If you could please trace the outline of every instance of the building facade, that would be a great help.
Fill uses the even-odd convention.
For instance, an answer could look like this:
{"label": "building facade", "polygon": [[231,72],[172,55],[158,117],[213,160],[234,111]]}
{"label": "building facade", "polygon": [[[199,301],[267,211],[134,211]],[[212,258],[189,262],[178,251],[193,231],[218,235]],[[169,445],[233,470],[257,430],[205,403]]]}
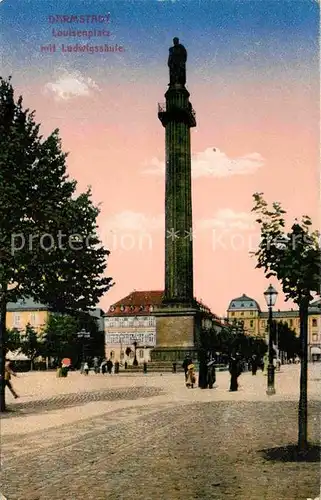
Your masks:
{"label": "building facade", "polygon": [[[133,364],[134,358],[134,342],[137,342],[136,351],[137,360],[139,364],[150,361],[150,356],[151,350],[156,346],[156,319],[153,313],[155,306],[161,303],[163,296],[163,291],[135,291],[130,294],[111,306],[104,317],[105,333],[105,357],[115,362]],[[127,356],[126,349],[131,348],[131,352]]]}
{"label": "building facade", "polygon": [[[136,351],[137,362],[141,364],[145,361],[168,361],[167,353],[157,357],[152,356],[157,350],[157,339],[158,335],[162,334],[157,327],[157,313],[159,306],[163,303],[164,291],[135,291],[113,304],[105,315],[105,353],[106,359],[110,359],[114,362],[133,364],[135,347],[133,342],[137,342]],[[198,308],[201,314],[200,332],[219,332],[225,325],[221,318],[212,313],[209,308],[195,299]],[[180,360],[180,351],[173,350],[173,359]],[[173,326],[173,329],[177,334],[178,328],[182,326],[181,322]],[[192,339],[193,344],[200,345],[200,338]],[[128,347],[132,350],[129,355],[125,354]],[[193,356],[192,349],[189,355]]]}
{"label": "building facade", "polygon": [[25,299],[21,299],[16,302],[9,302],[7,306],[6,322],[6,326],[8,330],[15,329],[24,332],[28,323],[29,323],[39,334],[44,327],[48,319],[49,313],[49,306],[34,302],[32,299],[27,298]]}
{"label": "building facade", "polygon": [[[229,305],[227,311],[227,317],[230,322],[235,320],[244,322],[244,328],[247,334],[254,337],[267,338],[268,330],[268,311],[262,311],[258,303],[253,299],[244,294],[232,300]],[[321,359],[321,298],[312,302],[309,307],[308,330],[308,345],[309,359]],[[293,308],[286,311],[282,311],[278,309],[273,310],[273,319],[277,322],[287,323],[289,327],[295,331],[298,337],[300,333],[300,329],[299,310]]]}

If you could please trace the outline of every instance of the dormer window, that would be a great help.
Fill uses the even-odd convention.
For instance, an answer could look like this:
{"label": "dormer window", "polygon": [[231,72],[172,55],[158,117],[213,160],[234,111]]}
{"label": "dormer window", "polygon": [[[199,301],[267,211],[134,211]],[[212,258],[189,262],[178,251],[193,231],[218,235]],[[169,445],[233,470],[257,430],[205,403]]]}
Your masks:
{"label": "dormer window", "polygon": [[142,304],[140,307],[140,311],[143,311],[144,310],[144,306]]}
{"label": "dormer window", "polygon": [[111,312],[114,312],[115,311],[115,307],[113,306],[111,306],[110,309]]}
{"label": "dormer window", "polygon": [[149,307],[149,311],[152,312],[153,312],[154,309],[152,305]]}
{"label": "dormer window", "polygon": [[244,307],[244,303],[241,303],[241,307]]}
{"label": "dormer window", "polygon": [[125,310],[125,306],[123,305],[120,306],[120,311],[124,312]]}
{"label": "dormer window", "polygon": [[134,311],[135,310],[135,306],[131,305],[130,308],[131,311]]}

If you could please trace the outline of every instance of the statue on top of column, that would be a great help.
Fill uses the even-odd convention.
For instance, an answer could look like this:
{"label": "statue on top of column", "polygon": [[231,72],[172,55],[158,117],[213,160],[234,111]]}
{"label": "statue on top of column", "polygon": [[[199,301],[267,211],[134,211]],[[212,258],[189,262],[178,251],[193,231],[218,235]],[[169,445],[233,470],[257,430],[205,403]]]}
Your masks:
{"label": "statue on top of column", "polygon": [[176,36],[173,40],[173,47],[169,47],[169,53],[168,64],[170,76],[170,85],[177,84],[186,85],[186,70],[187,52],[184,46],[178,42],[180,41]]}

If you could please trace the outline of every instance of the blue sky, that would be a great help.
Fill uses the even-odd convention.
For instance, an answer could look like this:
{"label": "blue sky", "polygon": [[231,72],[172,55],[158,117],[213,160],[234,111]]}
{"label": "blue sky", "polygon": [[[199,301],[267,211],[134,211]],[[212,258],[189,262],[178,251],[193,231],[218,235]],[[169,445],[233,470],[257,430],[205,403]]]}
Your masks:
{"label": "blue sky", "polygon": [[141,1],[77,1],[3,0],[0,7],[3,25],[4,56],[14,53],[16,57],[26,60],[34,56],[40,43],[52,43],[51,28],[46,17],[51,14],[90,14],[111,12],[111,29],[115,35],[115,43],[124,44],[128,51],[127,55],[137,63],[137,53],[146,65],[153,64],[152,54],[163,52],[167,54],[167,50],[173,36],[179,36],[188,47],[189,52],[194,60],[210,62],[217,49],[223,57],[226,55],[229,64],[238,61],[240,51],[245,51],[256,44],[261,46],[261,56],[274,58],[277,64],[279,53],[290,60],[297,57],[298,49],[304,49],[305,58],[316,55],[318,49],[319,9],[317,2],[311,0],[279,1],[275,0],[267,1],[214,0],[164,1],[147,0]]}

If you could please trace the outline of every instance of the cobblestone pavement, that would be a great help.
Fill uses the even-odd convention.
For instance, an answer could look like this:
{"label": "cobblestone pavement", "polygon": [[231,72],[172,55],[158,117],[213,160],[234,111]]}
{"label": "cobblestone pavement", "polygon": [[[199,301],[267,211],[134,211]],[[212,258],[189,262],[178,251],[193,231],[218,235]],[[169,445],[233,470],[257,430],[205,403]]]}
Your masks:
{"label": "cobblestone pavement", "polygon": [[22,416],[35,413],[55,410],[63,408],[64,409],[81,405],[92,402],[99,401],[131,400],[141,398],[145,398],[157,395],[163,392],[160,388],[150,387],[135,387],[133,388],[109,389],[88,392],[90,391],[51,396],[49,398],[16,403],[17,404],[9,406],[9,411],[5,414],[3,418],[10,418],[16,416]]}
{"label": "cobblestone pavement", "polygon": [[[242,391],[236,395],[215,389],[206,391],[185,389],[179,378],[167,376],[150,379],[139,377],[126,388],[98,390],[101,381],[92,377],[93,391],[88,385],[84,394],[74,393],[58,396],[53,389],[47,399],[55,400],[55,408],[74,399],[83,406],[54,410],[49,406],[43,414],[28,414],[18,418],[4,418],[1,447],[3,464],[1,478],[1,491],[10,500],[108,500],[190,500],[194,499],[219,500],[229,499],[254,500],[303,500],[319,496],[319,462],[301,462],[267,461],[263,454],[263,450],[295,443],[297,438],[297,397],[282,401],[282,397],[291,392],[286,381],[297,380],[299,367],[290,367],[279,380],[279,399],[268,399],[263,393],[267,382],[261,374],[257,379],[248,374],[242,375]],[[319,419],[321,400],[309,402],[309,438],[315,442],[319,441]],[[311,393],[316,394],[313,384],[317,384],[317,371],[310,373]],[[256,387],[257,401],[249,401],[244,397]],[[39,402],[34,393],[34,401],[14,403],[17,407]],[[54,426],[48,426],[48,422],[55,413],[59,417]],[[115,385],[125,385],[126,381],[113,380]],[[82,411],[88,415],[74,420]],[[221,380],[227,382],[227,376]]]}

